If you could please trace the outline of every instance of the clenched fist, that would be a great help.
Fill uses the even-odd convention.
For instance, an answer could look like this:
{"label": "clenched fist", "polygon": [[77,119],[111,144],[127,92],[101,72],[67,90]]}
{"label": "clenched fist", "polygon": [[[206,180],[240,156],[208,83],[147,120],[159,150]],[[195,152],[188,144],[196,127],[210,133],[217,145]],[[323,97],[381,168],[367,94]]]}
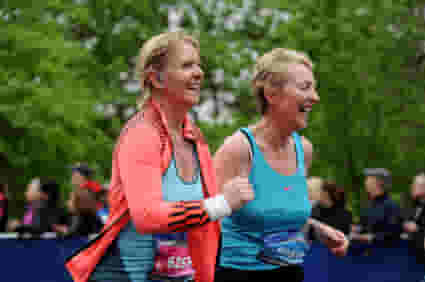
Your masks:
{"label": "clenched fist", "polygon": [[348,250],[349,242],[345,235],[341,232],[330,226],[311,218],[307,221],[309,221],[321,242],[327,246],[334,255],[339,256],[345,256]]}
{"label": "clenched fist", "polygon": [[223,189],[223,194],[228,204],[233,211],[239,210],[243,206],[250,201],[254,200],[254,191],[247,177],[236,177],[224,184]]}

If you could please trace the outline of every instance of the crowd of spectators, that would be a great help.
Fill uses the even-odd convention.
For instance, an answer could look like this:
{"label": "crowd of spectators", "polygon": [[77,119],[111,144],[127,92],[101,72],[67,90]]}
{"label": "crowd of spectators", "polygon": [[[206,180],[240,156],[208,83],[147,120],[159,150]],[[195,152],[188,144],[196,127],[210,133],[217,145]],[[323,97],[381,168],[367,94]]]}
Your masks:
{"label": "crowd of spectators", "polygon": [[8,219],[8,209],[7,184],[3,183],[0,187],[0,232],[16,232],[19,234],[28,234],[33,236],[37,236],[47,232],[52,232],[56,233],[60,236],[84,236],[97,233],[101,230],[106,220],[108,213],[106,201],[107,189],[94,180],[94,172],[87,164],[79,163],[71,167],[72,175],[71,179],[72,189],[68,196],[65,207],[60,206],[60,197],[61,193],[60,186],[54,179],[33,178],[28,185],[25,194],[26,207],[23,217],[19,219]]}
{"label": "crowd of spectators", "polygon": [[[390,193],[392,184],[390,171],[383,168],[364,169],[364,186],[368,199],[368,205],[360,211],[359,220],[354,224],[353,215],[347,207],[347,194],[344,187],[334,182],[317,177],[310,177],[308,181],[309,196],[313,206],[312,217],[340,230],[348,236],[352,242],[364,244],[373,244],[377,246],[391,246],[392,241],[403,239],[408,240],[411,253],[417,258],[420,263],[425,263],[425,173],[418,174],[413,179],[409,193],[411,205],[402,211],[398,204],[391,198]],[[29,233],[33,235],[39,235],[45,232],[54,232],[61,236],[85,236],[99,232],[106,221],[108,213],[106,201],[107,189],[94,180],[94,172],[87,164],[79,163],[71,168],[72,174],[71,181],[73,188],[69,194],[65,207],[60,207],[60,187],[55,180],[35,178],[31,180],[27,187],[25,194],[26,205],[24,216],[20,219],[8,219],[8,184],[0,182],[0,232],[6,232]],[[313,240],[315,234],[310,234]]]}
{"label": "crowd of spectators", "polygon": [[[343,187],[333,182],[317,177],[312,177],[308,179],[309,196],[313,206],[312,217],[338,229],[347,234],[352,242],[380,247],[391,246],[394,241],[402,239],[408,240],[409,250],[417,259],[419,263],[425,263],[425,173],[415,175],[410,188],[411,207],[403,209],[391,198],[390,193],[392,185],[392,178],[389,170],[382,168],[369,168],[364,170],[364,187],[368,200],[367,206],[361,209],[359,219],[355,223],[351,212],[347,209],[346,194]],[[310,234],[314,240],[314,234]]]}

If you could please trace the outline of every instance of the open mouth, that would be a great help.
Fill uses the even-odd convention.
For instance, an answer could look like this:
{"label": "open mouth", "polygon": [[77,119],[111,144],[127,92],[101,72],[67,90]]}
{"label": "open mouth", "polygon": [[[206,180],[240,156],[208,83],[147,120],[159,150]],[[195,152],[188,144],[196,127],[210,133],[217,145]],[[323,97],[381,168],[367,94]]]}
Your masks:
{"label": "open mouth", "polygon": [[304,113],[308,113],[312,111],[312,110],[311,106],[301,105],[299,105],[299,111]]}
{"label": "open mouth", "polygon": [[189,85],[188,89],[191,90],[195,91],[199,91],[201,87],[201,84],[199,83],[194,83],[190,85]]}

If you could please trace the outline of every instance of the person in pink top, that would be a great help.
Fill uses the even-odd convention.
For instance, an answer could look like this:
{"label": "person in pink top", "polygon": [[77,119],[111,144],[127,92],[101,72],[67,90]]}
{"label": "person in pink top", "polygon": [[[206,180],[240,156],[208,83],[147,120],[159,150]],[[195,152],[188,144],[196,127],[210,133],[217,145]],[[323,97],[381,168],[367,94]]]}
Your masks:
{"label": "person in pink top", "polygon": [[53,226],[61,223],[65,219],[63,211],[58,207],[59,193],[59,185],[53,180],[40,181],[40,178],[34,178],[28,185],[25,195],[28,205],[27,209],[22,220],[13,226],[12,231],[27,233],[38,234],[45,232],[54,232]]}
{"label": "person in pink top", "polygon": [[8,185],[5,183],[1,183],[0,181],[0,232],[5,232],[7,228],[8,216],[8,199],[7,195],[8,191]]}

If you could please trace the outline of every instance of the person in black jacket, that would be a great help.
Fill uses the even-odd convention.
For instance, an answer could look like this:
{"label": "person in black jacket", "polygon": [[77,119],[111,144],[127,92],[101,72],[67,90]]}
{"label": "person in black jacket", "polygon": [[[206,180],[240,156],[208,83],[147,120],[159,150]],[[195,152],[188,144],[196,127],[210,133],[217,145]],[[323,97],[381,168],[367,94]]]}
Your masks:
{"label": "person in black jacket", "polygon": [[410,249],[420,263],[425,263],[425,250],[424,246],[425,240],[425,174],[421,173],[415,177],[411,187],[411,198],[413,201],[413,207],[408,211],[406,219],[403,224],[403,229],[407,234],[407,238],[409,241],[409,245]]}
{"label": "person in black jacket", "polygon": [[103,223],[97,214],[97,198],[95,192],[88,189],[77,188],[71,192],[70,196],[67,202],[67,206],[70,213],[72,214],[71,219],[68,225],[55,225],[54,228],[56,232],[60,233],[64,236],[86,236],[92,234],[98,233],[101,229],[103,227]]}
{"label": "person in black jacket", "polygon": [[399,206],[392,200],[387,192],[391,186],[391,174],[387,169],[381,168],[371,168],[364,171],[365,177],[365,186],[370,202],[369,208],[362,213],[360,219],[360,228],[359,232],[353,232],[351,235],[352,240],[359,241],[365,243],[388,246],[395,240],[400,240],[400,235],[402,231],[401,224],[401,212]]}
{"label": "person in black jacket", "polygon": [[37,177],[29,184],[25,195],[29,206],[22,221],[12,230],[19,233],[30,233],[34,235],[38,235],[45,232],[54,232],[53,225],[61,223],[65,217],[63,210],[59,208],[58,204],[60,195],[59,186],[54,180],[40,181]]}
{"label": "person in black jacket", "polygon": [[322,222],[331,226],[347,235],[349,234],[352,221],[352,213],[345,208],[345,194],[344,189],[333,182],[326,181],[320,185],[319,192],[319,197],[318,204],[313,207],[312,213],[312,217]]}

